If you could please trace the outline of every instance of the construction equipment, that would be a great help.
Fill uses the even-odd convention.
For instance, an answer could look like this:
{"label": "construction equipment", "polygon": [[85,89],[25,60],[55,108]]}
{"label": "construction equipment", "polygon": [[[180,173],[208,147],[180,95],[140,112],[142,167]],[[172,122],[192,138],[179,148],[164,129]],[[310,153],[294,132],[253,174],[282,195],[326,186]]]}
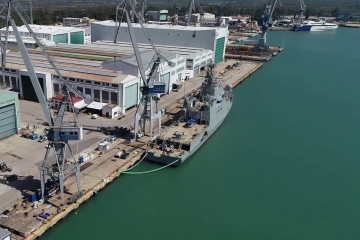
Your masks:
{"label": "construction equipment", "polygon": [[144,23],[145,21],[145,12],[147,5],[147,4],[146,0],[143,0],[142,5],[141,11],[139,15],[139,22]]}
{"label": "construction equipment", "polygon": [[258,53],[260,52],[270,54],[271,52],[270,46],[267,42],[267,32],[269,28],[270,27],[271,27],[273,23],[272,18],[277,0],[272,0],[272,4],[268,3],[265,6],[264,13],[262,17],[258,20],[258,25],[262,27],[262,31],[261,36],[258,42],[252,50]]}
{"label": "construction equipment", "polygon": [[187,27],[188,26],[190,25],[191,17],[192,12],[195,11],[195,5],[194,0],[190,0],[190,4],[189,8],[188,15],[186,23]]}
{"label": "construction equipment", "polygon": [[12,171],[12,167],[8,166],[5,162],[1,162],[3,163],[0,163],[0,171],[3,172],[8,172],[6,171],[11,172]]}
{"label": "construction equipment", "polygon": [[301,24],[302,24],[305,18],[306,6],[304,2],[304,0],[300,0],[300,14],[299,19]]}
{"label": "construction equipment", "polygon": [[[159,106],[159,95],[165,94],[165,83],[159,81],[159,71],[160,65],[163,59],[170,67],[173,63],[165,58],[158,52],[150,38],[146,32],[142,23],[140,21],[140,25],[146,37],[150,43],[155,54],[152,60],[149,64],[149,72],[146,76],[144,67],[139,50],[130,18],[127,9],[127,1],[125,0],[117,6],[116,19],[116,23],[119,19],[118,18],[120,12],[122,17],[125,15],[126,20],[130,37],[133,47],[140,74],[142,85],[140,89],[141,91],[141,99],[138,105],[135,117],[134,139],[137,140],[138,136],[144,136],[146,133],[146,124],[148,120],[150,123],[149,135],[151,140],[155,138],[154,133],[154,121],[157,120],[158,128],[158,135],[160,135],[161,129],[161,110]],[[121,17],[118,27],[116,24],[116,31],[114,42],[115,43],[118,34],[122,19]],[[132,11],[136,13],[132,4],[129,2]]]}
{"label": "construction equipment", "polygon": [[[39,39],[29,25],[29,19],[17,0],[7,0],[7,16],[2,18],[6,20],[6,24],[12,26],[17,43],[19,49],[23,59],[32,84],[43,111],[48,123],[48,127],[45,131],[48,139],[48,143],[46,147],[46,153],[40,171],[40,175],[42,194],[43,200],[46,191],[45,186],[47,177],[54,181],[58,181],[61,193],[61,202],[64,206],[64,179],[75,172],[79,196],[81,194],[80,175],[80,168],[73,155],[68,141],[77,141],[81,140],[83,136],[82,129],[79,125],[77,117],[69,91],[85,100],[88,105],[92,101],[90,96],[86,96],[64,78],[55,64],[55,62],[52,58],[46,51]],[[44,95],[35,71],[26,48],[15,23],[10,13],[12,9],[15,11],[47,59],[63,84],[62,92],[63,99],[57,111],[53,116],[50,111],[48,103]],[[68,120],[67,116],[72,114],[68,109],[68,103],[73,114],[73,120]],[[50,150],[54,150],[54,159],[50,160]],[[67,148],[72,158],[66,158],[65,153]]]}
{"label": "construction equipment", "polygon": [[186,21],[186,25],[189,26],[191,21],[191,17],[192,13],[196,11],[196,7],[197,8],[200,16],[200,25],[203,26],[204,24],[204,18],[205,12],[202,8],[200,4],[197,1],[195,4],[195,0],[190,0],[189,7],[188,16]]}

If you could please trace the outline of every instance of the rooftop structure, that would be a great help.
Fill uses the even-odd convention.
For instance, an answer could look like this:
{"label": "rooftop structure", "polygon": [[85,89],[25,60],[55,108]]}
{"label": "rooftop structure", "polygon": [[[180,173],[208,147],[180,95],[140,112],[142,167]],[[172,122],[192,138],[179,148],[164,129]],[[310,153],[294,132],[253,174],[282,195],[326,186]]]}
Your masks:
{"label": "rooftop structure", "polygon": [[[49,54],[53,56],[59,69],[64,77],[85,94],[90,94],[95,102],[118,105],[120,109],[120,113],[124,114],[127,109],[132,107],[138,104],[140,83],[137,65],[133,61],[132,53],[129,51],[120,54],[110,50],[105,51],[95,46],[79,45],[64,45],[54,48],[48,47],[47,50]],[[29,78],[22,58],[19,53],[11,52],[7,54],[7,63],[5,71],[0,73],[0,85],[5,85],[19,90],[21,98],[32,101],[38,101]],[[36,49],[32,50],[29,50],[31,59],[46,98],[54,102],[59,102],[52,98],[61,94],[62,84],[57,75],[40,51]],[[164,50],[163,55],[171,59],[177,64],[172,67],[164,65],[160,70],[159,79],[167,83],[166,93],[170,93],[174,82],[185,78],[185,58],[174,52],[166,53]],[[144,61],[145,68],[147,68],[148,60],[152,57],[154,53],[147,50],[145,51],[141,50]]]}
{"label": "rooftop structure", "polygon": [[89,26],[90,24],[90,19],[88,17],[78,18],[70,17],[67,17],[63,18],[63,25],[67,27],[72,27],[85,26]]}
{"label": "rooftop structure", "polygon": [[[79,28],[68,27],[58,26],[53,26],[37,25],[31,24],[29,25],[39,39],[46,45],[52,45],[60,43],[73,44],[85,44],[85,29]],[[24,41],[27,47],[35,48],[36,44],[25,25],[18,27],[19,32],[25,41]],[[15,45],[16,41],[14,33],[12,28],[10,25],[9,30],[9,38],[8,40],[9,44]],[[5,27],[0,30],[2,36],[4,36],[6,31]]]}

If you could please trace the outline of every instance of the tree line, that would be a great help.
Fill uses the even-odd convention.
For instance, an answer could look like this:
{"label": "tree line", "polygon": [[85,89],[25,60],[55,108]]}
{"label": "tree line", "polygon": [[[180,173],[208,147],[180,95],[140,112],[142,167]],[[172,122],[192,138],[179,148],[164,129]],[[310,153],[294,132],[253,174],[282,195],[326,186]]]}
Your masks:
{"label": "tree line", "polygon": [[[103,20],[115,20],[115,14],[116,7],[113,5],[104,5],[92,6],[87,6],[51,8],[37,8],[33,10],[33,14],[34,24],[47,25],[53,25],[62,22],[64,17],[87,17],[102,21]],[[201,5],[202,9],[206,12],[227,16],[246,15],[250,16],[255,20],[261,17],[264,10],[263,6],[252,6],[230,5],[221,6],[213,5]],[[316,16],[335,17],[340,13],[349,13],[356,12],[360,13],[360,6],[358,3],[357,5],[345,7],[315,7],[317,6],[308,7],[305,13],[306,19],[310,16]],[[280,6],[275,8],[273,19],[279,19],[285,16],[294,16],[299,14],[299,8],[295,7],[286,7]],[[172,4],[153,4],[148,6],[147,10],[149,11],[165,9],[169,9],[169,14],[171,17],[174,13]],[[179,16],[184,16],[188,11],[187,7],[182,7],[179,12]],[[21,24],[18,18],[13,14],[14,18],[18,24]]]}

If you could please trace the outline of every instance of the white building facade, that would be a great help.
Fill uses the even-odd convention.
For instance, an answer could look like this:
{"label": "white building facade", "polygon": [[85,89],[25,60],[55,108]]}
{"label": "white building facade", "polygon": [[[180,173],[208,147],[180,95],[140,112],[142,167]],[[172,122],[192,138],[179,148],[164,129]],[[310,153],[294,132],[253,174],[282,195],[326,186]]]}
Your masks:
{"label": "white building facade", "polygon": [[[182,47],[187,47],[203,49],[207,49],[213,51],[213,62],[216,64],[224,60],[228,29],[223,27],[193,27],[191,26],[167,25],[145,24],[146,33],[147,33],[155,45],[159,45],[172,46],[180,52]],[[91,23],[91,36],[92,42],[101,41],[107,41],[112,42],[114,41],[115,27],[115,21],[102,21],[102,22]],[[147,37],[144,33],[139,24],[133,24],[136,39],[139,44],[148,44],[149,42]],[[127,24],[123,23],[120,27],[119,33],[117,37],[117,42],[131,42],[131,40],[128,33]]]}

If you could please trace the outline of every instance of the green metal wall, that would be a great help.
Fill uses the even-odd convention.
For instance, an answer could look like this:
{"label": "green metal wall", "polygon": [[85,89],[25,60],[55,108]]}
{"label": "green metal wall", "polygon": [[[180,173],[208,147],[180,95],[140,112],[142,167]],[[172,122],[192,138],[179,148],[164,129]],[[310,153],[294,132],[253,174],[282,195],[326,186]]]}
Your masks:
{"label": "green metal wall", "polygon": [[[23,96],[24,100],[26,100],[35,102],[39,102],[34,89],[33,85],[32,85],[30,77],[28,76],[21,75],[21,81],[23,92]],[[44,79],[42,78],[38,78],[40,85],[44,93]]]}
{"label": "green metal wall", "polygon": [[2,139],[13,135],[17,133],[15,110],[15,104],[11,104],[11,105],[0,107],[0,139]]}
{"label": "green metal wall", "polygon": [[0,92],[0,139],[2,139],[10,136],[16,134],[18,129],[21,127],[21,123],[19,105],[18,94],[13,92],[9,92],[3,91],[4,92]]}
{"label": "green metal wall", "polygon": [[53,35],[53,40],[56,44],[61,43],[68,43],[68,34],[64,33],[66,34],[63,34]]}
{"label": "green metal wall", "polygon": [[70,43],[73,44],[84,44],[84,33],[81,31],[77,32],[71,32],[70,35]]}
{"label": "green metal wall", "polygon": [[222,61],[224,56],[225,37],[217,39],[216,43],[215,58],[214,63],[216,64]]}
{"label": "green metal wall", "polygon": [[126,87],[125,92],[125,109],[127,109],[136,105],[137,104],[138,96],[138,84],[136,83],[130,86]]}

